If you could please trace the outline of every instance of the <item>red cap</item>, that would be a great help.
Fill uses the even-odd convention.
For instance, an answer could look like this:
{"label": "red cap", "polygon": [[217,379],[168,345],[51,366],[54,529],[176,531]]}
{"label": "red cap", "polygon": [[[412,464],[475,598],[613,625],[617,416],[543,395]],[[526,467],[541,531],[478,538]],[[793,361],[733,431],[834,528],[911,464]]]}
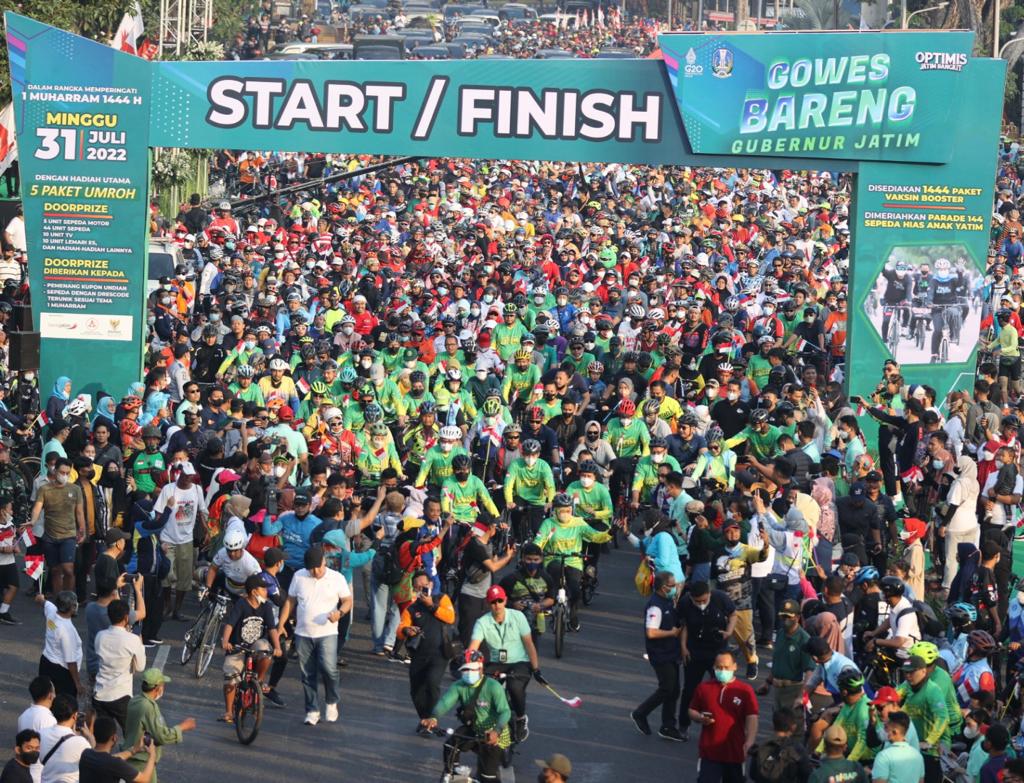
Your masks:
{"label": "red cap", "polygon": [[505,590],[499,585],[492,585],[488,590],[486,594],[486,602],[491,603],[508,600]]}
{"label": "red cap", "polygon": [[888,686],[884,686],[878,690],[875,697],[871,702],[872,705],[880,705],[888,703],[900,704],[900,697],[895,688]]}
{"label": "red cap", "polygon": [[292,421],[294,418],[294,414],[292,410],[289,406],[285,405],[278,408],[278,417],[279,421]]}

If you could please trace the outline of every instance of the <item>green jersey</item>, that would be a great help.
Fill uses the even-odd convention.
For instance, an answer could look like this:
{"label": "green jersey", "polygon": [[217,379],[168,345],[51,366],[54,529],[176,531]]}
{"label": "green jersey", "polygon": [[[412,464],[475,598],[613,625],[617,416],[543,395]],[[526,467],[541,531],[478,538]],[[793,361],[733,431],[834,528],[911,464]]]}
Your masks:
{"label": "green jersey", "polygon": [[552,472],[549,464],[543,460],[537,459],[533,466],[528,466],[523,458],[518,458],[512,462],[507,471],[504,483],[504,493],[507,506],[519,501],[537,506],[541,506],[552,502],[555,494],[555,485]]}
{"label": "green jersey", "polygon": [[623,426],[619,418],[614,418],[608,425],[606,439],[619,458],[626,458],[640,456],[646,456],[649,452],[650,433],[643,421],[636,419],[630,419],[628,424]]}
{"label": "green jersey", "polygon": [[518,399],[529,401],[535,386],[540,382],[541,374],[540,368],[535,364],[531,363],[525,370],[519,370],[515,365],[511,365],[506,368],[506,374],[502,389],[503,396],[508,404]]}
{"label": "green jersey", "polygon": [[460,446],[455,446],[447,453],[441,450],[440,445],[436,445],[427,451],[415,483],[416,487],[421,487],[428,483],[437,487],[441,487],[444,481],[453,474],[451,462],[455,456],[460,454],[467,455],[466,450]]}
{"label": "green jersey", "polygon": [[534,541],[545,552],[545,566],[554,561],[553,554],[577,555],[564,560],[565,566],[583,571],[583,564],[581,555],[584,542],[603,543],[611,539],[611,533],[596,530],[588,525],[580,518],[575,516],[563,523],[552,517],[545,520],[540,527]]}
{"label": "green jersey", "polygon": [[576,511],[587,521],[599,521],[607,523],[611,520],[613,508],[609,491],[606,486],[595,480],[594,484],[589,488],[585,488],[580,481],[573,482],[566,489],[566,493],[576,502]]}
{"label": "green jersey", "polygon": [[502,737],[498,745],[508,747],[508,724],[511,718],[511,712],[504,688],[496,679],[484,676],[476,685],[469,685],[460,680],[453,683],[441,697],[433,711],[433,717],[439,718],[447,714],[458,705],[474,705],[473,727],[479,737],[487,731],[495,729]]}
{"label": "green jersey", "polygon": [[476,520],[481,506],[494,517],[498,516],[499,512],[482,480],[478,477],[471,474],[465,483],[459,482],[453,475],[443,482],[441,490],[441,507],[443,513],[450,513],[454,515],[457,521],[472,523]]}
{"label": "green jersey", "polygon": [[403,473],[398,455],[393,443],[389,442],[379,449],[374,449],[371,443],[361,450],[356,460],[356,466],[361,473],[360,484],[364,487],[375,487],[380,485],[381,474],[386,468],[391,467],[395,469],[401,478]]}
{"label": "green jersey", "polygon": [[952,737],[960,733],[963,725],[963,716],[959,704],[956,688],[949,673],[940,667],[936,666],[929,676],[929,681],[937,685],[944,694],[948,715],[950,719],[950,723],[946,738],[951,741]]}
{"label": "green jersey", "polygon": [[914,724],[921,742],[930,744],[929,749],[920,752],[933,756],[938,755],[938,743],[948,743],[950,723],[944,694],[941,687],[930,680],[926,680],[916,691],[906,682],[900,684],[897,689],[903,701],[902,708],[908,715]]}
{"label": "green jersey", "polygon": [[243,389],[237,381],[229,384],[229,389],[235,397],[245,402],[250,402],[255,404],[259,407],[264,407],[266,404],[262,391],[257,384],[250,383],[248,387]]}
{"label": "green jersey", "polygon": [[748,426],[735,436],[724,441],[723,446],[727,449],[731,449],[738,444],[749,441],[752,454],[760,461],[766,461],[778,452],[777,439],[783,432],[777,427],[770,425],[765,433],[761,433]]}
{"label": "green jersey", "polygon": [[[853,704],[844,703],[840,708],[838,715],[832,725],[839,725],[844,729],[847,737],[847,758],[851,761],[862,761],[869,760],[873,755],[867,744],[867,732],[872,730],[870,723],[870,700],[864,694]],[[823,745],[818,747],[823,750]]]}
{"label": "green jersey", "polygon": [[591,353],[584,351],[581,355],[579,359],[574,358],[571,352],[566,353],[564,360],[569,363],[579,375],[586,376],[587,368],[591,362],[595,361],[595,356]]}
{"label": "green jersey", "polygon": [[[640,500],[644,503],[651,502],[653,493],[658,484],[658,469],[660,465],[653,462],[652,457],[649,455],[640,459],[636,468],[632,488],[634,492],[640,491]],[[662,463],[670,466],[673,472],[680,472],[681,469],[677,460],[670,455],[666,454]]]}
{"label": "green jersey", "polygon": [[768,360],[759,354],[754,354],[750,359],[748,364],[747,375],[760,391],[767,385],[772,366]]}
{"label": "green jersey", "polygon": [[506,363],[510,361],[514,353],[520,348],[522,341],[529,333],[525,326],[518,319],[510,326],[503,323],[496,325],[492,334],[492,344],[502,361]]}

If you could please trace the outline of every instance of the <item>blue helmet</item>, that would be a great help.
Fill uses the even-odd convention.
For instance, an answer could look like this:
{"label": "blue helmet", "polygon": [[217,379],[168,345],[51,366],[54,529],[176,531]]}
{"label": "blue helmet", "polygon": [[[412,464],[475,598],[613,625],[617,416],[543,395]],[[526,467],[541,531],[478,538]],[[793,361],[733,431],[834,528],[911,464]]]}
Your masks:
{"label": "blue helmet", "polygon": [[857,572],[854,578],[854,585],[861,585],[867,582],[879,580],[878,579],[880,575],[878,569],[872,565],[868,565],[860,568]]}

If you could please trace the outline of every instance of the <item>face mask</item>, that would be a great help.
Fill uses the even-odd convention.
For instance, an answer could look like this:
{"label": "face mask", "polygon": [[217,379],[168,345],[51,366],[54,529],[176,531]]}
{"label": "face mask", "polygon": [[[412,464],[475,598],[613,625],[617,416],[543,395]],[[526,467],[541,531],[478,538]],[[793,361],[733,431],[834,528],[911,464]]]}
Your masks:
{"label": "face mask", "polygon": [[735,392],[728,392],[727,395],[727,399],[730,401],[734,401],[738,400],[739,396],[739,393]]}
{"label": "face mask", "polygon": [[369,369],[372,365],[372,359],[363,359],[360,363],[362,368]]}
{"label": "face mask", "polygon": [[254,349],[256,345],[255,341],[246,341],[245,344],[245,348],[250,351]]}
{"label": "face mask", "polygon": [[666,591],[665,597],[673,601],[677,595],[678,591],[678,586],[674,586]]}
{"label": "face mask", "polygon": [[59,473],[56,477],[57,484],[64,485],[68,483],[70,477]]}
{"label": "face mask", "polygon": [[162,297],[161,300],[161,304],[165,306],[169,305],[171,302],[171,298],[169,297]]}
{"label": "face mask", "polygon": [[590,432],[586,434],[586,439],[593,442],[599,439],[600,433],[596,432]]}
{"label": "face mask", "polygon": [[480,308],[478,307],[472,307],[470,311],[471,315],[471,316],[475,317],[479,316],[480,312]]}
{"label": "face mask", "polygon": [[492,303],[494,300],[494,296],[491,294],[484,294],[483,299],[484,302],[488,304]]}
{"label": "face mask", "polygon": [[147,318],[147,322],[151,327],[154,323],[155,325],[156,318],[155,316],[148,316]]}
{"label": "face mask", "polygon": [[210,316],[210,320],[212,323],[216,323],[220,321],[222,316],[218,313],[212,313]]}
{"label": "face mask", "polygon": [[589,351],[594,349],[595,345],[594,341],[589,341],[584,343],[585,350]]}
{"label": "face mask", "polygon": [[534,574],[538,572],[541,566],[541,563],[528,562],[524,564],[524,568],[528,573]]}
{"label": "face mask", "polygon": [[965,726],[963,730],[963,734],[965,738],[970,739],[974,739],[978,737],[979,733],[979,728],[970,726]]}
{"label": "face mask", "polygon": [[694,601],[694,605],[699,611],[703,612],[708,608],[710,601],[706,601],[699,603]]}
{"label": "face mask", "polygon": [[28,372],[30,373],[25,373],[23,377],[26,382],[30,382],[34,381],[35,377],[34,373]]}
{"label": "face mask", "polygon": [[944,464],[943,460],[939,459],[932,459],[932,467],[936,470],[941,470]]}
{"label": "face mask", "polygon": [[720,670],[716,669],[714,673],[717,680],[722,684],[728,684],[735,678],[735,672],[731,670]]}
{"label": "face mask", "polygon": [[804,319],[806,323],[811,324],[812,324],[815,320],[814,316],[809,316]]}
{"label": "face mask", "polygon": [[454,444],[450,443],[441,443],[440,446],[442,452],[447,453],[452,450]]}
{"label": "face mask", "polygon": [[532,467],[536,464],[538,460],[538,456],[527,456],[529,457],[524,457],[524,461],[527,467]]}
{"label": "face mask", "polygon": [[651,459],[654,464],[659,464],[663,462],[665,458],[665,453],[651,453]]}
{"label": "face mask", "polygon": [[620,418],[619,421],[620,425],[624,428],[627,428],[632,420],[633,419],[627,418]]}
{"label": "face mask", "polygon": [[557,302],[558,306],[563,307],[567,304],[568,300],[564,297],[558,297]]}
{"label": "face mask", "polygon": [[349,336],[354,332],[354,328],[351,326],[343,326],[341,330],[344,335]]}
{"label": "face mask", "polygon": [[38,751],[19,753],[19,757],[22,763],[28,766],[30,766],[38,762],[40,755],[40,751]]}
{"label": "face mask", "polygon": [[839,431],[838,435],[840,439],[844,441],[849,440],[850,436],[849,432],[843,431]]}
{"label": "face mask", "polygon": [[592,487],[595,483],[595,479],[591,477],[581,477],[580,482],[583,487],[588,489]]}
{"label": "face mask", "polygon": [[466,685],[474,686],[481,681],[482,673],[478,671],[465,671],[461,673],[461,679]]}
{"label": "face mask", "polygon": [[285,468],[280,466],[276,466],[273,471],[275,476],[279,478],[285,475]]}
{"label": "face mask", "polygon": [[267,598],[265,597],[257,594],[256,599],[257,605],[260,606],[267,602]]}

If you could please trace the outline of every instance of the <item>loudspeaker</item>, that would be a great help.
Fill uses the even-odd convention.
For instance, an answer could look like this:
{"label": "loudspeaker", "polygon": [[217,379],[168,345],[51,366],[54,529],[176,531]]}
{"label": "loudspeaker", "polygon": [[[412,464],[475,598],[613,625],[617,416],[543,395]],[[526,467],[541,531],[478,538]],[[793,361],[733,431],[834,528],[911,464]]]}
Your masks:
{"label": "loudspeaker", "polygon": [[32,329],[32,316],[31,305],[19,304],[14,304],[13,311],[9,324],[12,330],[24,332],[30,332]]}
{"label": "loudspeaker", "polygon": [[36,369],[40,368],[40,332],[23,331],[9,333],[9,352],[10,366],[12,370]]}

